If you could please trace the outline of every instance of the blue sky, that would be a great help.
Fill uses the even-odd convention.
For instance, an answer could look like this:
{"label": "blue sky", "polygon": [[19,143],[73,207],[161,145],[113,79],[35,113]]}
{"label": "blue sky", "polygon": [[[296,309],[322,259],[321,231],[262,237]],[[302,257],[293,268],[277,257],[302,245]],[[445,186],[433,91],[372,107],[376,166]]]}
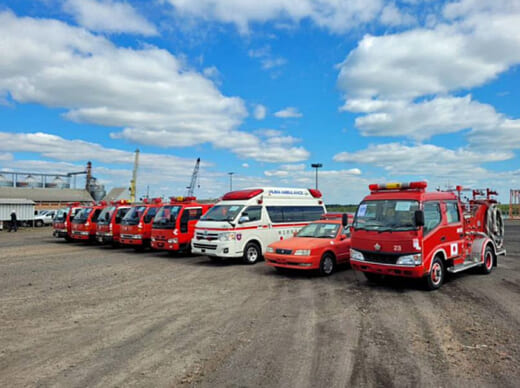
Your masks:
{"label": "blue sky", "polygon": [[505,201],[510,187],[520,188],[519,151],[520,141],[520,115],[517,108],[520,95],[520,4],[515,0],[404,1],[358,0],[339,2],[331,0],[281,1],[206,0],[192,1],[41,0],[37,1],[3,1],[0,11],[0,169],[51,172],[76,171],[91,159],[95,175],[109,187],[129,184],[134,150],[140,148],[139,193],[143,194],[149,185],[152,195],[182,195],[197,157],[202,157],[199,197],[218,197],[228,189],[228,171],[234,171],[234,188],[268,185],[313,187],[315,177],[309,163],[321,162],[320,187],[329,203],[356,203],[363,197],[370,182],[426,179],[432,188],[446,184],[497,188]]}

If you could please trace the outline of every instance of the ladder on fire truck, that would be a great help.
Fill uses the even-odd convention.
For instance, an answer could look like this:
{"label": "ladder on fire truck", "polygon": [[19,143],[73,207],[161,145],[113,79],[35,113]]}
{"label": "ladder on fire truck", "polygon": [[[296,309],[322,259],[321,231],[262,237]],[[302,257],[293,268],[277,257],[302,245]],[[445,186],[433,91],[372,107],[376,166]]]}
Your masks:
{"label": "ladder on fire truck", "polygon": [[200,158],[198,158],[195,165],[192,175],[190,184],[187,188],[186,197],[193,197],[194,193],[195,187],[197,184],[198,175],[199,171],[200,163]]}

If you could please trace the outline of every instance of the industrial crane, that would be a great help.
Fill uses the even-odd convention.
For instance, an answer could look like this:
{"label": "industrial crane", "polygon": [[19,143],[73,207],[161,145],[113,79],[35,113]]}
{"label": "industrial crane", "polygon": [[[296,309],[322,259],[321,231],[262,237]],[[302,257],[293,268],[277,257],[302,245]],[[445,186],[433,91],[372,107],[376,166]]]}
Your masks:
{"label": "industrial crane", "polygon": [[186,198],[187,197],[192,197],[194,194],[194,192],[198,176],[200,163],[200,158],[198,158],[195,165],[192,175],[190,184],[187,188]]}
{"label": "industrial crane", "polygon": [[136,149],[135,154],[134,164],[132,176],[132,179],[130,183],[130,189],[129,187],[130,193],[130,199],[132,203],[134,203],[136,199],[136,193],[137,177],[137,173],[139,161],[139,153],[140,153],[139,149]]}

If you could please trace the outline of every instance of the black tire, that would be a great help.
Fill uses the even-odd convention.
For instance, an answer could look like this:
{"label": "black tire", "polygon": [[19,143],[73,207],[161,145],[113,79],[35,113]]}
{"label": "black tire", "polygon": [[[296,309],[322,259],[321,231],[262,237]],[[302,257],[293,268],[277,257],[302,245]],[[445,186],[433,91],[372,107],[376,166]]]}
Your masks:
{"label": "black tire", "polygon": [[243,257],[243,261],[247,264],[254,264],[260,260],[262,256],[260,247],[254,242],[249,242],[246,246],[244,250]]}
{"label": "black tire", "polygon": [[67,235],[66,237],[65,235],[65,241],[68,242],[72,242],[72,238],[71,237]]}
{"label": "black tire", "polygon": [[430,291],[438,289],[441,287],[444,281],[446,274],[445,266],[443,260],[437,255],[433,260],[430,271],[424,279],[426,289]]}
{"label": "black tire", "polygon": [[42,227],[43,225],[43,221],[41,220],[36,220],[35,222],[35,226],[38,227]]}
{"label": "black tire", "polygon": [[492,248],[488,245],[485,250],[484,253],[484,261],[481,267],[480,268],[480,272],[483,274],[488,274],[492,272],[494,265],[494,253]]}
{"label": "black tire", "polygon": [[364,275],[368,281],[374,283],[378,283],[382,281],[383,279],[383,275],[369,272],[363,272]]}
{"label": "black tire", "polygon": [[335,271],[336,267],[336,262],[334,256],[329,253],[325,253],[322,257],[321,262],[320,260],[319,272],[321,276],[329,276]]}

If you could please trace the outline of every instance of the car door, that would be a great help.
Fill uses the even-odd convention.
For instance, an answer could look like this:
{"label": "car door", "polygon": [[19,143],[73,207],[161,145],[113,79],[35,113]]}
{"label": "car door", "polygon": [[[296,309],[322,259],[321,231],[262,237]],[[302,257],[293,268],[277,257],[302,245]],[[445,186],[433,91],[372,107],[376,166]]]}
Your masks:
{"label": "car door", "polygon": [[[423,208],[424,213],[423,242],[423,254],[427,253],[430,255],[435,253],[446,241],[445,231],[442,225],[442,210],[440,201],[429,201],[424,203]],[[426,265],[429,270],[429,261]],[[434,257],[431,255],[430,260]],[[422,259],[425,260],[426,256]]]}
{"label": "car door", "polygon": [[445,232],[446,240],[450,247],[446,247],[446,252],[449,259],[453,259],[455,265],[462,263],[465,259],[464,250],[464,235],[461,215],[458,202],[454,200],[452,201],[443,201],[444,212],[446,219]]}
{"label": "car door", "polygon": [[[335,240],[335,251],[336,257],[338,262],[344,262],[348,260],[350,256],[350,224],[344,227],[340,226],[338,233]],[[346,238],[342,239],[342,237],[343,236]]]}

